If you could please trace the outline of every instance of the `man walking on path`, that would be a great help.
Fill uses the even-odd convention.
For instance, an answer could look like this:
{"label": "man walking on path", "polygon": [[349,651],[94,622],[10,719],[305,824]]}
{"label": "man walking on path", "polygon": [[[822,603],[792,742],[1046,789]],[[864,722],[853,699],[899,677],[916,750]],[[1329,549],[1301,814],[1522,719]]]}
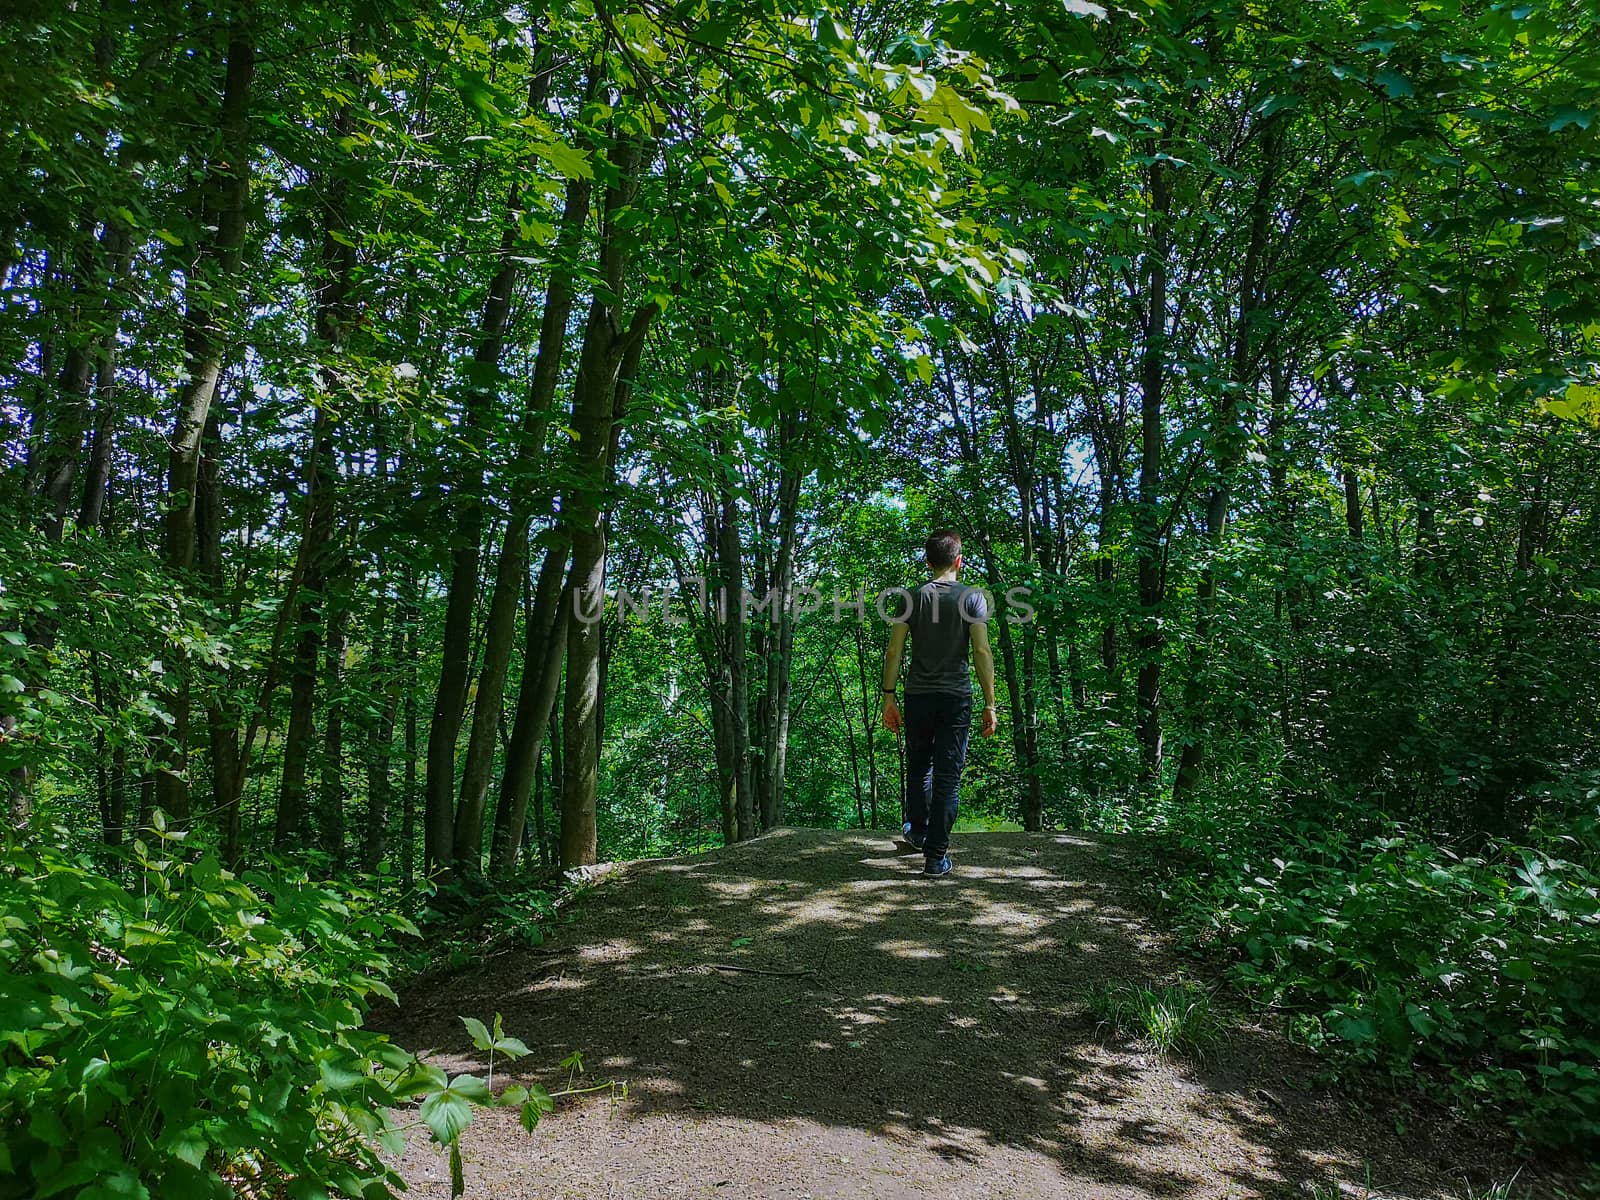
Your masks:
{"label": "man walking on path", "polygon": [[[882,677],[884,726],[895,732],[906,729],[908,781],[903,840],[924,853],[924,874],[935,878],[953,869],[948,853],[950,833],[957,817],[959,780],[965,759],[972,717],[972,694],[967,662],[969,644],[985,702],[980,725],[982,736],[992,736],[997,728],[993,658],[987,635],[988,606],[982,592],[957,582],[961,564],[961,538],[952,530],[931,533],[925,544],[926,561],[934,577],[910,595],[901,620],[893,624]],[[905,687],[905,709],[903,717],[895,697],[901,657],[909,634],[913,649]]]}

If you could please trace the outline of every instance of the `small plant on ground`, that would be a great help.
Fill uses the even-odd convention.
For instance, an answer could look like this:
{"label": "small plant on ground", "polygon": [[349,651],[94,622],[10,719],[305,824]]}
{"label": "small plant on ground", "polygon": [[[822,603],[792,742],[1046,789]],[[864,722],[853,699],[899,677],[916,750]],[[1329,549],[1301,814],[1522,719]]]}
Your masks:
{"label": "small plant on ground", "polygon": [[1162,1057],[1172,1054],[1203,1059],[1220,1039],[1223,1027],[1211,1009],[1209,995],[1197,985],[1186,982],[1158,988],[1124,983],[1103,984],[1090,989],[1086,997],[1087,1008],[1098,1021],[1100,1031],[1145,1042]]}

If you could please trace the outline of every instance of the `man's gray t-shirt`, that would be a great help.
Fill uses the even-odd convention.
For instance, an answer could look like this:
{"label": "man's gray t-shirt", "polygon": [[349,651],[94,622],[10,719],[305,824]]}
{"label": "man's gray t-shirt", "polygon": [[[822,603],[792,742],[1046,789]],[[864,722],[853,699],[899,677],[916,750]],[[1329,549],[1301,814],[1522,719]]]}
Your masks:
{"label": "man's gray t-shirt", "polygon": [[981,590],[951,581],[931,581],[915,590],[905,623],[910,627],[911,655],[905,686],[906,693],[971,695],[968,660],[971,624],[988,620],[988,606]]}

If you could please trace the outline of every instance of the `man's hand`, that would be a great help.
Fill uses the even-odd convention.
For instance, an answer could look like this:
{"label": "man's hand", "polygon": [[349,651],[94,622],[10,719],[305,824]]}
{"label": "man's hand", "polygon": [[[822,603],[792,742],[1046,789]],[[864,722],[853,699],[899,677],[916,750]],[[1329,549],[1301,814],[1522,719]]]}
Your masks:
{"label": "man's hand", "polygon": [[883,698],[882,721],[884,726],[892,732],[899,733],[902,727],[902,716],[895,696],[891,693],[885,693]]}
{"label": "man's hand", "polygon": [[980,729],[982,737],[990,737],[996,733],[998,725],[997,711],[993,705],[985,707],[982,712]]}

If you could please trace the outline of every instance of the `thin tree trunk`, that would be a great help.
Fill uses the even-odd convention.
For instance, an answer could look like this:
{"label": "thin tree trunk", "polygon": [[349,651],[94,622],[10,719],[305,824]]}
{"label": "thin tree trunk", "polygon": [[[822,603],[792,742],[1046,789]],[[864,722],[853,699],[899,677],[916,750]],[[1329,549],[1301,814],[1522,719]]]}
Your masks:
{"label": "thin tree trunk", "polygon": [[716,549],[719,587],[715,603],[716,617],[721,628],[719,644],[724,656],[723,667],[729,681],[728,700],[736,793],[736,834],[741,841],[754,837],[758,831],[756,805],[751,783],[747,633],[743,600],[743,560],[738,509],[731,480],[725,477],[719,484]]}
{"label": "thin tree trunk", "polygon": [[418,617],[414,585],[408,590],[409,598],[403,619],[405,626],[405,661],[409,664],[404,696],[404,755],[400,875],[403,887],[407,892],[413,887],[415,876],[416,816],[418,790],[419,716],[417,697],[419,678],[416,663],[418,649],[415,629]]}
{"label": "thin tree trunk", "polygon": [[[845,727],[847,753],[850,761],[858,828],[865,828],[866,821],[864,808],[860,766],[854,733],[853,704],[847,703],[844,693],[843,680],[834,658],[830,655],[829,670],[835,685],[837,706]],[[866,732],[869,739],[871,735],[870,725]]]}
{"label": "thin tree trunk", "polygon": [[[242,783],[238,776],[241,768],[237,705],[229,699],[233,688],[211,688],[207,697],[206,712],[213,785],[213,807],[218,823],[223,861],[236,866],[242,857],[242,835],[239,806],[231,801],[241,794]],[[197,566],[214,603],[224,604],[227,586],[222,553],[222,532],[225,518],[219,479],[221,448],[220,418],[214,404],[202,440],[202,457],[197,479],[196,514]]]}
{"label": "thin tree trunk", "polygon": [[[556,821],[556,827],[552,841],[556,847],[554,857],[558,863],[563,817],[559,801],[564,793],[565,769],[564,765],[562,717],[561,705],[555,705],[552,709],[547,737],[550,754],[550,795],[557,801],[552,808]],[[567,597],[564,591],[561,603],[567,603]]]}
{"label": "thin tree trunk", "polygon": [[536,765],[533,801],[534,823],[534,831],[540,866],[547,869],[550,864],[549,840],[547,834],[545,808],[545,756],[541,748]]}
{"label": "thin tree trunk", "polygon": [[100,527],[104,518],[109,487],[117,417],[116,368],[116,342],[110,339],[100,350],[95,388],[95,410],[77,525],[82,531]]}
{"label": "thin tree trunk", "polygon": [[[1025,830],[1036,831],[1042,827],[1043,798],[1036,743],[1033,737],[1028,714],[1029,699],[1025,694],[1013,626],[1004,616],[998,616],[994,623],[998,625],[1004,680],[1011,712],[1011,736],[1018,769],[1022,777],[1019,782],[1021,816]],[[989,588],[997,602],[1004,591],[986,519],[980,518],[977,532]]]}
{"label": "thin tree trunk", "polygon": [[1164,442],[1162,405],[1167,340],[1168,218],[1171,197],[1166,165],[1158,161],[1149,167],[1151,202],[1144,334],[1140,365],[1140,412],[1141,450],[1138,482],[1137,563],[1140,613],[1138,638],[1139,662],[1136,686],[1137,714],[1136,736],[1140,749],[1140,782],[1148,792],[1160,788],[1163,772],[1163,738],[1161,700],[1162,657],[1165,643],[1160,614],[1166,597],[1160,512]]}
{"label": "thin tree trunk", "polygon": [[378,579],[379,597],[373,621],[371,683],[374,694],[381,697],[381,707],[369,723],[365,757],[367,785],[367,807],[360,859],[363,871],[375,871],[382,862],[386,852],[392,788],[391,762],[394,736],[401,699],[401,684],[398,665],[403,653],[402,635],[399,629],[390,630],[388,587],[380,559]]}
{"label": "thin tree trunk", "polygon": [[326,617],[335,513],[332,477],[334,470],[332,417],[326,407],[319,408],[313,430],[313,445],[306,465],[308,518],[302,554],[305,562],[298,598],[298,633],[291,672],[290,711],[285,740],[273,845],[280,851],[304,843],[306,832],[307,769],[312,743],[315,697],[324,622]]}
{"label": "thin tree trunk", "polygon": [[547,548],[534,591],[534,598],[525,619],[524,664],[512,734],[506,753],[506,759],[497,806],[491,849],[491,872],[499,877],[514,871],[525,825],[530,784],[542,755],[548,723],[558,689],[561,672],[561,656],[566,644],[569,609],[562,589],[567,562],[567,545],[557,534],[557,540]]}
{"label": "thin tree trunk", "polygon": [[346,834],[345,806],[346,790],[343,777],[345,688],[345,667],[348,615],[345,605],[340,603],[328,619],[325,658],[326,723],[318,800],[317,822],[320,848],[332,861],[336,871],[344,862]]}
{"label": "thin tree trunk", "polygon": [[1341,468],[1341,473],[1345,502],[1345,512],[1347,531],[1350,538],[1356,542],[1364,539],[1363,517],[1364,513],[1359,485],[1359,477],[1354,466],[1346,462]]}
{"label": "thin tree trunk", "polygon": [[771,583],[777,597],[771,619],[775,625],[775,637],[769,637],[765,719],[761,726],[764,737],[762,787],[759,797],[762,828],[772,830],[784,822],[784,790],[789,729],[794,627],[792,601],[799,493],[802,472],[798,461],[797,422],[793,414],[786,414],[780,425],[776,568]]}
{"label": "thin tree trunk", "polygon": [[867,782],[869,809],[872,815],[872,827],[876,828],[880,789],[876,753],[876,739],[874,735],[874,724],[881,695],[881,679],[875,686],[870,677],[872,668],[867,651],[865,633],[862,623],[858,620],[855,625],[855,639],[859,689],[867,756]]}

